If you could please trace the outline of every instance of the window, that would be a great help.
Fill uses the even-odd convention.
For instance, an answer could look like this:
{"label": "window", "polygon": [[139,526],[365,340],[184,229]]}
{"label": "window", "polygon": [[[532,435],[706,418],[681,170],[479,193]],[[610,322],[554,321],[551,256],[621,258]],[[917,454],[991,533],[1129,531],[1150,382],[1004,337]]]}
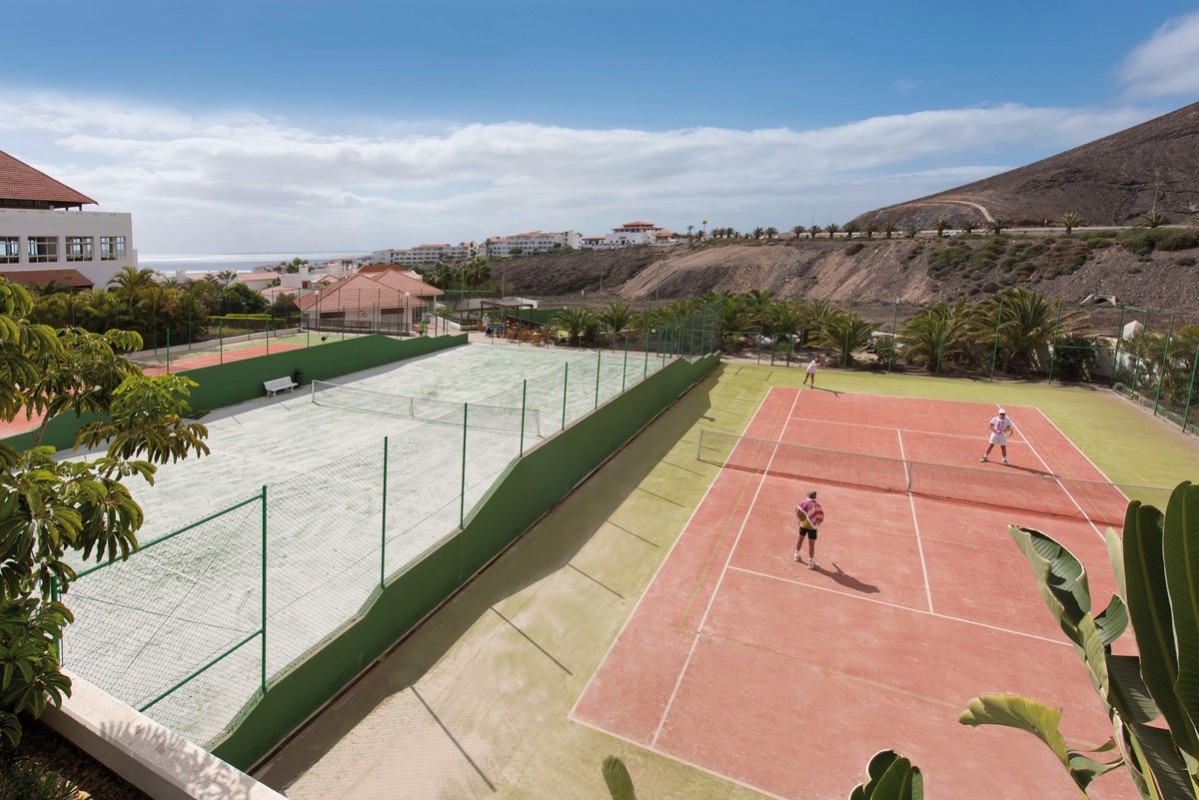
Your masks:
{"label": "window", "polygon": [[37,236],[39,237],[28,237],[27,244],[28,259],[30,263],[39,263],[56,262],[58,258],[58,237]]}
{"label": "window", "polygon": [[0,263],[18,263],[20,258],[19,237],[0,237]]}
{"label": "window", "polygon": [[89,261],[93,260],[93,237],[69,236],[66,239],[66,260],[70,262]]}
{"label": "window", "polygon": [[107,261],[123,259],[126,253],[126,240],[124,236],[102,236],[100,240],[100,257],[102,261]]}

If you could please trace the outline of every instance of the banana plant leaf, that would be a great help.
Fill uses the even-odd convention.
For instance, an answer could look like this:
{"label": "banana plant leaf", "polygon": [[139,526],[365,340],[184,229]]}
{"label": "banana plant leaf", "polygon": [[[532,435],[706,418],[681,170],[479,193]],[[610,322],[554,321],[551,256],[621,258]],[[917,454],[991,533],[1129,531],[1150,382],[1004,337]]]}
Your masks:
{"label": "banana plant leaf", "polygon": [[850,794],[850,800],[923,800],[923,778],[920,769],[912,765],[909,759],[905,758],[890,750],[881,751],[871,758],[867,768],[867,782],[856,787]]}

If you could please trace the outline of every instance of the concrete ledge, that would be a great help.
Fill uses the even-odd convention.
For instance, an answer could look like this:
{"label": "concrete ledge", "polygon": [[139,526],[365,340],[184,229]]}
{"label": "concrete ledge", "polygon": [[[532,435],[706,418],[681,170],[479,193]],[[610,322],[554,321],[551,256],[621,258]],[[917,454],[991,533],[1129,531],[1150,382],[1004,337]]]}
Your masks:
{"label": "concrete ledge", "polygon": [[156,800],[179,800],[229,798],[236,800],[285,800],[282,795],[133,709],[76,675],[64,670],[72,682],[72,696],[65,701],[61,710],[49,706],[42,718],[43,722],[125,780]]}

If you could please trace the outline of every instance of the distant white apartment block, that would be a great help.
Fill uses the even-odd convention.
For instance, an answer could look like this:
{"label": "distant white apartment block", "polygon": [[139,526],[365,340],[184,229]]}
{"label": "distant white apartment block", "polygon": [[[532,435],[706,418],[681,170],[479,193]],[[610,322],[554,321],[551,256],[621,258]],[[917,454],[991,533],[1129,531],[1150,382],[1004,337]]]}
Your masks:
{"label": "distant white apartment block", "polygon": [[482,252],[482,248],[474,242],[462,242],[457,245],[443,244],[424,244],[408,249],[391,249],[376,251],[370,254],[367,263],[410,266],[431,265],[441,262],[467,260],[474,257]]}
{"label": "distant white apartment block", "polygon": [[82,211],[83,205],[96,205],[95,201],[0,150],[0,273],[16,281],[38,275],[38,282],[68,283],[75,272],[97,287],[103,287],[122,266],[138,267],[137,251],[133,246],[131,214]]}
{"label": "distant white apartment block", "polygon": [[548,252],[561,249],[580,249],[582,245],[582,237],[576,231],[551,232],[534,231],[508,236],[490,237],[486,243],[486,254],[491,257],[507,257],[515,255],[528,255]]}
{"label": "distant white apartment block", "polygon": [[674,242],[677,238],[675,234],[651,223],[640,221],[633,221],[613,229],[611,233],[603,236],[582,237],[581,243],[582,249],[597,250],[618,249],[641,245],[669,244]]}

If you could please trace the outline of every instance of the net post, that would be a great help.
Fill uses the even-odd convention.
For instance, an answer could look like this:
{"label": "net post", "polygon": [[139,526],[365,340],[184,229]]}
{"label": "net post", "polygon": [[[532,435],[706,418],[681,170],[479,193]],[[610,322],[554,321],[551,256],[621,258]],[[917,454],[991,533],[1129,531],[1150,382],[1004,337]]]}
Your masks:
{"label": "net post", "polygon": [[624,344],[624,357],[622,369],[622,382],[621,393],[623,394],[626,388],[628,359],[628,337],[626,334]]}
{"label": "net post", "polygon": [[459,528],[463,528],[464,522],[465,494],[466,480],[467,437],[468,427],[468,403],[463,403],[463,438],[461,464],[460,518]]}
{"label": "net post", "polygon": [[561,429],[564,430],[566,422],[568,390],[569,362],[564,365],[564,382],[563,397],[562,420]]}
{"label": "net post", "polygon": [[1157,392],[1155,397],[1154,414],[1156,417],[1158,411],[1162,389],[1165,379],[1165,371],[1167,367],[1170,347],[1172,340],[1172,335],[1174,324],[1175,316],[1171,314],[1167,338],[1163,350],[1162,362],[1159,371]]}
{"label": "net post", "polygon": [[1199,340],[1197,340],[1195,352],[1193,359],[1192,373],[1188,387],[1187,399],[1184,411],[1182,427],[1184,434],[1187,430],[1187,427],[1194,389],[1196,373],[1196,368],[1199,368]]}
{"label": "net post", "polygon": [[383,445],[382,495],[381,515],[382,513],[381,536],[380,581],[380,589],[385,588],[386,541],[387,515],[387,493],[389,440],[385,435]]}
{"label": "net post", "polygon": [[595,393],[594,406],[593,410],[598,408],[599,391],[600,387],[601,364],[602,348],[597,348],[597,370],[595,386]]}
{"label": "net post", "polygon": [[263,485],[261,491],[261,629],[260,676],[260,688],[264,697],[267,691],[267,549],[267,486]]}
{"label": "net post", "polygon": [[525,429],[525,423],[527,411],[527,379],[523,379],[522,384],[521,422],[520,430],[519,455],[523,457],[523,445]]}
{"label": "net post", "polygon": [[[54,655],[60,665],[62,665],[63,659],[63,650],[61,632],[59,632],[53,638],[52,646]],[[57,576],[51,575],[50,580],[50,601],[53,603],[59,601],[60,595]]]}

